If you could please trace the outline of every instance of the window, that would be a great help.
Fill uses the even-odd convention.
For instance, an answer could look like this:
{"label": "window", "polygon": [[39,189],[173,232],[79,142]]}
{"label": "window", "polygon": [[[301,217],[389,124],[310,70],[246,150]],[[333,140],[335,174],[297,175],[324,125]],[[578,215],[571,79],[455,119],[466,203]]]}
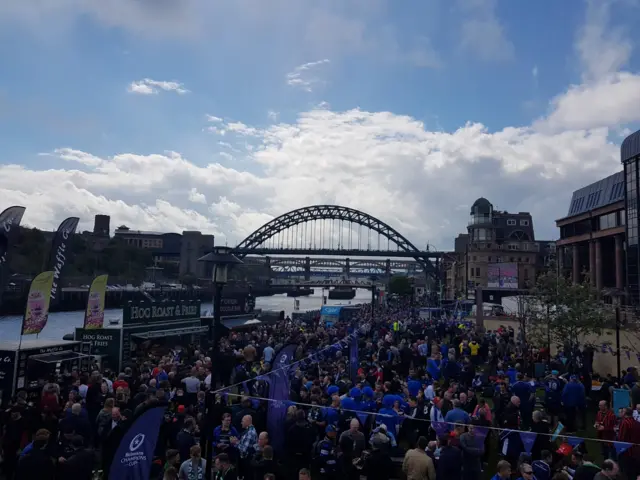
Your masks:
{"label": "window", "polygon": [[473,260],[475,263],[476,259],[476,256],[473,256],[472,258],[472,262]]}
{"label": "window", "polygon": [[617,227],[617,216],[616,211],[608,214],[602,215],[599,218],[599,230],[604,230]]}
{"label": "window", "polygon": [[620,200],[624,198],[624,182],[619,182],[615,184],[614,184],[611,190],[609,201],[612,202]]}
{"label": "window", "polygon": [[516,220],[514,219],[507,219],[507,225],[510,226],[515,226],[516,224]]}
{"label": "window", "polygon": [[524,257],[524,262],[527,263],[529,262],[529,257]]}
{"label": "window", "polygon": [[476,267],[476,277],[479,277],[480,275],[480,268],[478,267]]}
{"label": "window", "polygon": [[492,261],[492,257],[490,255],[488,258],[488,262],[491,262]]}
{"label": "window", "polygon": [[470,269],[470,277],[474,277],[474,269],[472,266]]}
{"label": "window", "polygon": [[529,274],[528,268],[527,270],[525,267],[524,272],[524,279],[527,280],[528,280]]}
{"label": "window", "polygon": [[527,219],[521,219],[520,222],[520,226],[529,226],[529,220]]}
{"label": "window", "polygon": [[591,209],[598,205],[600,199],[601,189],[596,192],[590,193],[587,198],[587,202],[586,207],[587,209]]}

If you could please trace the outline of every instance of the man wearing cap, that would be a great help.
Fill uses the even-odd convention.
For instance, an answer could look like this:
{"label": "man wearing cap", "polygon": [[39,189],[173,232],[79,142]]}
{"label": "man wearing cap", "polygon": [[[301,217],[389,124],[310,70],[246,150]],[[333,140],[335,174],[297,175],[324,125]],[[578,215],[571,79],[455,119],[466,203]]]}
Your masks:
{"label": "man wearing cap", "polygon": [[338,478],[338,470],[336,448],[336,437],[337,431],[336,427],[330,424],[325,428],[325,437],[314,445],[314,455],[313,462],[317,469],[322,479],[331,479]]}

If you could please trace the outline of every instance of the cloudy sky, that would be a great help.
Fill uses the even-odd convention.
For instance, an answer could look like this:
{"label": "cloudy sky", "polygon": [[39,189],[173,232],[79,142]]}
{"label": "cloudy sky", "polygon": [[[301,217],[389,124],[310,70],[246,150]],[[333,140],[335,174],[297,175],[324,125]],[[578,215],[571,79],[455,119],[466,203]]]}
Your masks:
{"label": "cloudy sky", "polygon": [[27,207],[23,223],[52,230],[65,216],[77,215],[88,230],[96,213],[110,214],[113,226],[165,231],[200,230],[222,236],[232,245],[275,216],[306,205],[329,203],[358,208],[387,222],[416,243],[452,249],[454,236],[465,229],[470,204],[483,195],[498,209],[532,212],[538,239],[557,238],[554,220],[567,214],[571,191],[620,169],[619,145],[626,134],[640,127],[639,1],[635,0],[548,0],[523,2],[490,0],[325,0],[26,0],[0,3],[0,210],[17,203]]}

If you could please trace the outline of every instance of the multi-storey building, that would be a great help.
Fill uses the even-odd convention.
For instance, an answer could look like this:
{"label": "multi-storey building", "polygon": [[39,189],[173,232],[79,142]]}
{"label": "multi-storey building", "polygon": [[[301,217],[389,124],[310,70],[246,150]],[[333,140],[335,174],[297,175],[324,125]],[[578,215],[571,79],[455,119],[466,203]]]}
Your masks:
{"label": "multi-storey building", "polygon": [[571,277],[575,283],[583,281],[585,274],[589,279],[591,284],[599,291],[606,288],[624,289],[624,261],[625,225],[626,221],[624,193],[624,172],[619,172],[575,191],[572,196],[567,216],[557,220],[556,224],[560,230],[560,239],[556,242],[559,249],[559,267],[564,275]]}
{"label": "multi-storey building", "polygon": [[555,255],[555,243],[547,241],[540,242],[535,240],[532,216],[529,212],[513,213],[495,210],[492,204],[485,198],[477,199],[471,208],[467,232],[458,236],[455,241],[455,259],[447,274],[447,298],[466,298],[475,291],[476,287],[482,287],[485,291],[494,292],[496,302],[503,293],[532,287],[535,281],[536,273],[550,263]]}

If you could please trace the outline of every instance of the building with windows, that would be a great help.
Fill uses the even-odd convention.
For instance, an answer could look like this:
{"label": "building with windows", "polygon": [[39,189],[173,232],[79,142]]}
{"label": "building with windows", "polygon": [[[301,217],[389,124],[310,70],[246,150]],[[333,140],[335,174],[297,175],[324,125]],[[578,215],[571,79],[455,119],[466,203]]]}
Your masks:
{"label": "building with windows", "polygon": [[559,249],[559,267],[562,273],[572,278],[575,283],[582,281],[585,274],[598,291],[607,288],[624,289],[625,266],[624,261],[625,226],[626,222],[624,172],[619,172],[575,191],[572,196],[567,216],[557,220],[556,224],[560,230],[560,239],[556,242]]}
{"label": "building with windows", "polygon": [[155,264],[168,267],[174,266],[180,277],[190,274],[200,278],[206,276],[205,264],[196,260],[211,250],[214,244],[214,235],[203,234],[198,231],[185,231],[180,234],[133,230],[123,225],[115,229],[115,237],[134,247],[151,250]]}
{"label": "building with windows", "polygon": [[629,296],[629,304],[640,305],[640,283],[639,279],[640,269],[639,263],[640,257],[638,238],[638,207],[639,199],[638,178],[640,167],[640,130],[625,138],[621,146],[621,159],[624,169],[623,183],[625,192],[624,201],[624,208],[626,213],[625,226],[626,239],[627,239],[625,263],[626,271],[627,292]]}
{"label": "building with windows", "polygon": [[512,212],[495,210],[492,204],[485,198],[480,198],[472,205],[466,234],[460,234],[455,241],[455,259],[447,272],[446,283],[447,298],[467,298],[478,286],[489,292],[494,292],[493,296],[496,303],[505,294],[513,295],[514,290],[530,288],[534,284],[537,272],[548,264],[555,255],[555,242],[536,241],[534,232],[532,216],[529,212]]}

